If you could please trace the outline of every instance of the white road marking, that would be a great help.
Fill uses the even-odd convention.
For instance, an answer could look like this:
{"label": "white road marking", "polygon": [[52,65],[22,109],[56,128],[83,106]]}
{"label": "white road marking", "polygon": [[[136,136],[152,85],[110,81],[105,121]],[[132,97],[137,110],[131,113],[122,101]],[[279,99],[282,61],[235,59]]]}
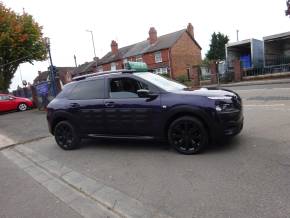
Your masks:
{"label": "white road marking", "polygon": [[287,105],[284,104],[266,104],[268,105],[264,104],[246,104],[242,106],[247,107],[283,107]]}

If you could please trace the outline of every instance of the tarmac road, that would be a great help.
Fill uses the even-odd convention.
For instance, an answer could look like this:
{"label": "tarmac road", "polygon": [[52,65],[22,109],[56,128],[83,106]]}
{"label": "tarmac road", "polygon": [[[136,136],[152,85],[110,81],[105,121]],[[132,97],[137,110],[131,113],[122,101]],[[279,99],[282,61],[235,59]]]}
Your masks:
{"label": "tarmac road", "polygon": [[[233,87],[243,98],[245,121],[244,129],[240,135],[220,145],[214,145],[207,149],[202,154],[191,156],[185,156],[168,149],[162,144],[155,142],[108,140],[85,140],[80,150],[64,151],[57,147],[52,137],[48,137],[3,150],[2,154],[6,164],[10,164],[27,176],[27,170],[16,167],[21,166],[9,152],[15,152],[37,166],[57,179],[63,181],[67,184],[81,187],[87,196],[102,202],[114,200],[113,212],[125,216],[137,217],[137,211],[127,209],[132,208],[144,212],[144,217],[176,217],[180,218],[203,217],[289,217],[290,211],[290,90],[290,84],[278,84],[276,85],[266,85],[239,87]],[[42,136],[47,136],[45,116],[39,112],[30,111],[23,113],[11,113],[0,116],[1,127],[0,133],[6,134],[14,140],[21,141],[21,132],[17,125],[18,133],[14,132],[14,124],[9,122],[21,117],[23,123],[35,121],[37,125],[26,125],[24,130]],[[74,174],[81,173],[81,184],[68,179],[60,171],[54,172],[55,169],[65,169]],[[61,201],[64,208],[69,207],[72,213],[86,217],[90,216],[81,212],[76,205]],[[95,186],[101,184],[103,192],[86,190],[87,184],[84,180],[96,182]],[[44,189],[50,197],[62,198],[45,184],[40,184]],[[0,191],[10,178],[5,176],[6,171],[2,171],[0,182]],[[5,195],[0,193],[0,202],[9,195],[16,195],[6,187]],[[55,166],[63,166],[54,168],[48,167],[42,159],[50,161],[54,160]],[[9,215],[10,207],[4,203],[4,213]],[[140,206],[134,208],[132,201]],[[28,178],[32,180],[38,179],[33,176]],[[115,199],[116,194],[122,197]],[[28,197],[33,194],[25,193]],[[26,132],[25,139],[29,138]],[[5,128],[1,123],[6,123]],[[45,211],[48,215],[51,211]]]}

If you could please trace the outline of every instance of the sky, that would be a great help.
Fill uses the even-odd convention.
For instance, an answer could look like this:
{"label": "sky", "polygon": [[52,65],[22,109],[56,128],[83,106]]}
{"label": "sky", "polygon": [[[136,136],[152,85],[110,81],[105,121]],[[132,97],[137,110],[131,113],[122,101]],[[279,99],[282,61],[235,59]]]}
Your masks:
{"label": "sky", "polygon": [[[202,48],[203,57],[209,47],[212,32],[220,32],[229,36],[231,42],[236,41],[236,30],[239,29],[239,40],[252,38],[261,39],[266,36],[290,31],[290,18],[285,16],[286,0],[196,0],[108,0],[102,1],[96,0],[1,0],[6,6],[21,14],[23,9],[32,16],[43,28],[43,35],[50,38],[53,64],[59,67],[74,66],[74,55],[76,55],[78,65],[93,60],[94,55],[91,36],[86,30],[93,31],[96,50],[96,55],[100,58],[110,51],[111,40],[116,40],[120,48],[147,39],[150,26],[156,28],[158,36],[186,28],[190,21],[194,27],[195,38]],[[22,86],[21,77],[31,83],[40,71],[45,71],[49,65],[48,61],[42,62],[36,62],[32,65],[27,63],[20,65],[12,81],[10,90],[16,89],[18,85]]]}

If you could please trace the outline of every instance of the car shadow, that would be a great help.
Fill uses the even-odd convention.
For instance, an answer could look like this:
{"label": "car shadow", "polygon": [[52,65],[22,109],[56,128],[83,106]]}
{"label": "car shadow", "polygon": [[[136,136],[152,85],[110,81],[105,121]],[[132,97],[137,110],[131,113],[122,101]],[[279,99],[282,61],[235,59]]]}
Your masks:
{"label": "car shadow", "polygon": [[230,152],[238,149],[241,143],[240,136],[234,136],[236,137],[231,137],[225,138],[219,141],[212,143],[205,149],[204,149],[203,153],[209,153],[207,154],[214,153],[219,153]]}
{"label": "car shadow", "polygon": [[130,151],[159,151],[170,150],[170,146],[165,142],[158,141],[154,140],[148,140],[126,139],[100,139],[86,138],[88,139],[83,139],[81,144],[80,149],[99,149],[103,150]]}
{"label": "car shadow", "polygon": [[[80,149],[99,149],[103,150],[130,151],[154,151],[165,152],[163,151],[172,152],[176,152],[171,147],[166,141],[148,140],[126,139],[100,139],[86,138],[88,139],[83,139],[81,144]],[[237,149],[240,143],[238,137],[234,137],[232,138],[228,138],[218,142],[212,143],[207,147],[201,151],[198,155],[204,155],[208,154],[224,152],[228,152]]]}

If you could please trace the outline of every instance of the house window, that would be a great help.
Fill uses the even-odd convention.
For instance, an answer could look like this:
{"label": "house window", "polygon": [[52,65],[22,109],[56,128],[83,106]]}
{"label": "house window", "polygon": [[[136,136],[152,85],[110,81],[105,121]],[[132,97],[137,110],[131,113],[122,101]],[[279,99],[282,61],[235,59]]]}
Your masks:
{"label": "house window", "polygon": [[137,55],[139,56],[136,56],[136,62],[143,62],[142,56],[141,55]]}
{"label": "house window", "polygon": [[155,52],[155,63],[159,63],[163,61],[162,60],[161,52]]}
{"label": "house window", "polygon": [[160,68],[154,69],[154,73],[159,74],[167,74],[168,72],[168,70],[165,66],[164,68]]}
{"label": "house window", "polygon": [[103,71],[103,67],[101,66],[98,67],[98,72],[102,72]]}
{"label": "house window", "polygon": [[111,64],[111,68],[112,72],[114,70],[116,70],[116,63],[114,62],[112,63]]}

